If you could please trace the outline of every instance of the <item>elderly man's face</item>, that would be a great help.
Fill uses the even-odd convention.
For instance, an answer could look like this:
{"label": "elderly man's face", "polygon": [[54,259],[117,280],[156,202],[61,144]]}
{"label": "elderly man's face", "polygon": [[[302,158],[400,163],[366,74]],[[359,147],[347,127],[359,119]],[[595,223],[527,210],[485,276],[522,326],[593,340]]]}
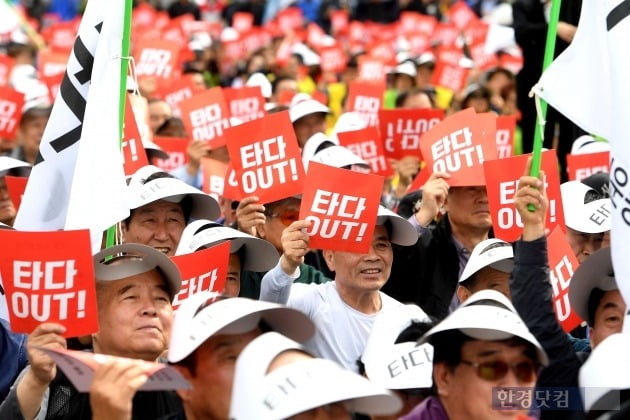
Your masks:
{"label": "elderly man's face", "polygon": [[300,148],[303,148],[309,138],[316,133],[325,133],[326,129],[326,114],[318,112],[304,116],[293,123],[294,129]]}
{"label": "elderly man's face", "polygon": [[16,215],[16,211],[10,198],[10,197],[4,176],[0,176],[0,222],[10,225],[12,224]]}
{"label": "elderly man's face", "polygon": [[[534,387],[537,377],[537,369],[535,364],[528,354],[526,345],[507,342],[472,340],[464,343],[461,349],[462,362],[452,369],[443,363],[434,365],[434,378],[438,391],[438,395],[450,417],[453,418],[490,420],[495,419],[515,419],[521,416],[527,415],[527,410],[519,410],[513,409],[502,411],[493,406],[493,394],[497,387]],[[524,363],[534,370],[530,378],[518,378],[514,368],[508,369],[506,374],[501,378],[492,379],[479,377],[479,369],[470,363],[497,363],[506,363],[514,367],[518,364]],[[482,369],[488,374],[492,369]]]}
{"label": "elderly man's face", "polygon": [[448,214],[449,220],[452,224],[466,228],[485,229],[489,229],[492,223],[488,203],[487,193],[485,186],[471,186],[467,187],[453,187],[449,189],[445,207]]}
{"label": "elderly man's face", "polygon": [[194,418],[219,419],[227,419],[229,415],[233,380],[236,360],[246,345],[261,334],[261,329],[257,328],[249,333],[230,335],[221,334],[211,337],[195,350],[195,367],[194,372],[180,365],[176,365],[185,378],[191,383],[193,389],[177,391],[183,401],[187,416],[194,414]]}
{"label": "elderly man's face", "polygon": [[268,210],[268,214],[266,214],[265,224],[259,227],[258,233],[261,238],[266,240],[272,244],[277,249],[279,253],[282,253],[282,247],[281,236],[285,228],[295,221],[299,219],[300,199],[291,197],[283,200],[281,203]]}
{"label": "elderly man's face", "polygon": [[605,233],[596,233],[592,234],[580,232],[567,227],[567,235],[566,233],[567,240],[579,262],[582,263],[593,253],[602,247],[602,242],[603,244]]}
{"label": "elderly man's face", "polygon": [[148,272],[115,281],[99,282],[98,288],[99,332],[93,335],[94,348],[96,352],[112,355],[149,360],[153,361],[159,357],[168,346],[173,315],[173,311],[169,294],[165,281],[160,273],[155,269]]}
{"label": "elderly man's face", "polygon": [[324,257],[329,268],[335,272],[335,279],[337,286],[346,289],[360,292],[380,290],[387,281],[389,277],[393,260],[393,252],[387,229],[383,225],[378,225],[375,230],[370,249],[367,254],[360,254],[348,252],[334,251],[324,251]]}
{"label": "elderly man's face", "polygon": [[621,332],[622,328],[626,309],[626,305],[619,290],[606,291],[600,301],[594,314],[593,327],[591,331],[591,343],[593,348],[610,335]]}
{"label": "elderly man's face", "polygon": [[150,246],[170,256],[174,255],[186,223],[181,205],[163,200],[158,200],[134,210],[128,224],[123,224],[124,239],[126,243],[138,243]]}
{"label": "elderly man's face", "polygon": [[511,298],[509,287],[510,274],[488,266],[483,268],[475,275],[475,279],[472,285],[468,285],[468,287],[461,285],[458,287],[457,294],[460,302],[464,302],[469,297],[478,291],[488,289],[497,291],[505,295],[509,299]]}
{"label": "elderly man's face", "polygon": [[160,126],[168,119],[172,118],[172,113],[170,105],[164,101],[151,102],[148,106],[149,118],[149,124],[151,129],[154,134]]}

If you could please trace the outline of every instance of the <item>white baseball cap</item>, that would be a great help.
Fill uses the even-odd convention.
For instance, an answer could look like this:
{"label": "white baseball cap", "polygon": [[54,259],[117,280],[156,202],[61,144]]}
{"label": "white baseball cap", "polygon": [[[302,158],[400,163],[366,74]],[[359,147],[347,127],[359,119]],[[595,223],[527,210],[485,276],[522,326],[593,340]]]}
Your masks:
{"label": "white baseball cap", "polygon": [[600,249],[588,257],[575,271],[571,279],[569,287],[569,300],[571,307],[589,326],[593,326],[593,320],[589,316],[588,306],[590,297],[593,290],[597,288],[606,292],[619,289],[615,277],[611,254],[611,247],[600,248]]}
{"label": "white baseball cap", "polygon": [[328,114],[331,110],[329,108],[305,93],[297,93],[291,100],[289,107],[289,114],[291,122],[294,123],[301,118],[311,114],[320,113]]}
{"label": "white baseball cap", "polygon": [[268,78],[262,73],[256,72],[251,75],[247,80],[245,86],[252,87],[256,87],[256,86],[260,87],[261,93],[263,97],[269,99],[272,95],[272,85]]}
{"label": "white baseball cap", "polygon": [[191,253],[196,251],[203,247],[209,247],[226,241],[230,241],[230,253],[234,253],[242,249],[243,251],[243,259],[241,263],[243,270],[255,271],[259,272],[271,270],[277,263],[280,257],[274,246],[269,242],[232,228],[220,225],[209,220],[203,219],[199,219],[194,221],[187,225],[182,234],[175,255],[179,255]]}
{"label": "white baseball cap", "polygon": [[417,74],[416,66],[412,60],[406,60],[399,64],[391,70],[390,74],[403,74],[415,78]]}
{"label": "white baseball cap", "polygon": [[311,320],[300,311],[274,303],[238,297],[217,300],[218,294],[214,292],[201,292],[188,297],[179,307],[175,314],[173,323],[168,355],[169,362],[174,363],[179,362],[195,351],[202,344],[213,335],[218,334],[234,335],[246,333],[255,329],[262,319],[274,330],[301,342],[306,341],[314,335],[315,327]]}
{"label": "white baseball cap", "polygon": [[392,225],[392,229],[390,241],[395,244],[403,246],[409,246],[413,245],[417,242],[419,235],[415,227],[407,220],[392,211],[381,205],[379,205],[376,225],[382,225],[389,221]]}
{"label": "white baseball cap", "polygon": [[218,203],[214,198],[200,190],[191,186],[176,178],[172,177],[157,178],[145,183],[138,180],[142,177],[145,180],[154,173],[152,168],[141,168],[137,171],[142,171],[138,176],[138,172],[132,176],[129,184],[127,190],[130,209],[135,209],[159,200],[163,200],[175,203],[179,203],[188,195],[192,201],[191,217],[198,219],[217,219],[221,214],[221,210]]}
{"label": "white baseball cap", "polygon": [[10,170],[15,168],[26,167],[30,167],[31,165],[30,163],[19,160],[11,157],[5,156],[0,156],[0,176],[6,175],[6,172]]}
{"label": "white baseball cap", "polygon": [[616,333],[607,337],[597,345],[579,370],[579,383],[584,392],[584,408],[586,413],[592,410],[608,410],[614,408],[601,406],[606,403],[606,396],[613,391],[630,389],[630,361],[627,352],[630,347],[630,335],[622,333]]}
{"label": "white baseball cap", "polygon": [[589,201],[589,197],[602,197],[596,191],[580,181],[569,181],[561,184],[561,192],[564,216],[566,226],[579,232],[586,233],[601,233],[611,230],[611,220],[612,216],[611,201],[609,198],[600,198]]}
{"label": "white baseball cap", "polygon": [[592,136],[588,135],[582,135],[574,140],[571,150],[571,154],[575,155],[580,154],[586,154],[593,153],[610,151],[610,144],[605,141],[600,141]]}
{"label": "white baseball cap", "polygon": [[539,361],[545,367],[549,362],[546,352],[524,323],[508,298],[496,290],[487,289],[476,292],[465,301],[454,311],[436,326],[429,331],[419,340],[418,344],[430,343],[435,335],[444,331],[457,330],[474,339],[488,341],[500,341],[509,339],[516,336],[532,344],[536,348]]}
{"label": "white baseball cap", "polygon": [[334,143],[339,144],[338,133],[342,133],[356,131],[361,130],[367,128],[367,123],[361,116],[358,112],[353,111],[349,111],[341,114],[337,120],[333,129],[331,133],[331,139]]}
{"label": "white baseball cap", "polygon": [[493,238],[482,241],[475,246],[458,282],[461,283],[468,279],[474,274],[483,268],[489,266],[499,271],[507,273],[511,273],[513,266],[513,249],[511,244],[500,239]]}
{"label": "white baseball cap", "polygon": [[392,307],[379,314],[375,320],[364,350],[361,360],[364,364],[367,377],[373,382],[388,389],[432,388],[433,347],[429,344],[416,345],[415,341],[394,344],[400,334],[414,322],[430,322],[430,319],[422,309],[415,305],[410,304]]}
{"label": "white baseball cap", "polygon": [[94,271],[96,280],[103,281],[114,281],[145,273],[154,269],[158,269],[163,276],[169,288],[169,293],[171,300],[179,291],[181,287],[181,275],[175,263],[167,256],[163,253],[151,247],[145,245],[134,243],[127,243],[110,247],[100,251],[93,256]]}
{"label": "white baseball cap", "polygon": [[343,402],[348,410],[370,415],[385,415],[397,413],[403,406],[399,398],[388,391],[353,372],[349,371],[332,361],[318,358],[304,359],[280,366],[271,372],[267,373],[270,364],[280,354],[288,350],[296,350],[308,354],[301,345],[279,334],[271,332],[263,335],[250,342],[241,353],[236,363],[230,412],[230,418],[236,420],[281,420],[327,404]]}

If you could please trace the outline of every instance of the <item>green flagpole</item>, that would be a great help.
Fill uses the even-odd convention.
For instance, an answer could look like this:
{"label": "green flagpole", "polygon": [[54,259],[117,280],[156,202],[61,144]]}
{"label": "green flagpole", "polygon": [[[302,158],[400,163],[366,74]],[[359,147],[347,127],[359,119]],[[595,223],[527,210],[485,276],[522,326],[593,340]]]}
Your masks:
{"label": "green flagpole", "polygon": [[[123,28],[123,33],[121,55],[120,85],[119,94],[119,134],[118,138],[119,142],[119,148],[122,144],[123,136],[123,128],[125,112],[127,86],[128,61],[130,46],[130,35],[132,8],[132,0],[125,0],[125,6]],[[106,246],[110,247],[115,244],[116,232],[116,226],[112,226],[107,230],[106,241]]]}
{"label": "green flagpole", "polygon": [[[544,122],[547,112],[547,103],[541,98],[539,98],[540,104],[540,114],[537,114],[532,155],[532,161],[530,171],[530,176],[538,177],[540,172],[544,130]],[[554,57],[557,32],[557,28],[561,3],[561,0],[551,0],[551,7],[544,55],[542,72],[544,72],[553,61]],[[527,207],[531,211],[536,210],[532,204]]]}

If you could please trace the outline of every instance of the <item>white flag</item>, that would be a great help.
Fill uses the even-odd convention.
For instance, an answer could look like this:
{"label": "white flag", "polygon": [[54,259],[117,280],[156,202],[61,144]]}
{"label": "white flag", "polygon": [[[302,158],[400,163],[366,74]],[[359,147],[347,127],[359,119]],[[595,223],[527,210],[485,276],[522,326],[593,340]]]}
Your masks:
{"label": "white flag", "polygon": [[125,180],[119,142],[119,100],[124,0],[90,0],[81,22],[78,35],[68,61],[68,65],[41,142],[37,160],[32,170],[14,226],[20,230],[91,229],[93,249],[99,249],[103,231],[129,215],[129,207],[124,200]]}
{"label": "white flag", "polygon": [[[630,214],[630,98],[630,49],[627,44],[630,39],[630,0],[584,0],[578,28],[572,43],[551,65],[543,74],[534,91],[551,105],[586,131],[602,136],[611,143],[610,195],[613,205],[611,247],[615,276],[625,301],[630,304]],[[624,331],[630,331],[630,319],[624,323]]]}

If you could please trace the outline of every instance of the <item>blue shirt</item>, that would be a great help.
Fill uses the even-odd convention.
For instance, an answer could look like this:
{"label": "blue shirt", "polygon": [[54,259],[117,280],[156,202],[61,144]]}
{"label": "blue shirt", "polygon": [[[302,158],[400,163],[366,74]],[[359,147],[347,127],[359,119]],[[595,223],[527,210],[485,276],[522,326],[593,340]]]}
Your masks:
{"label": "blue shirt", "polygon": [[14,381],[27,364],[28,361],[26,347],[26,342],[27,336],[23,334],[11,333],[9,325],[4,319],[0,319],[0,366],[2,367],[0,370],[0,402],[4,399],[9,392],[10,388]]}

